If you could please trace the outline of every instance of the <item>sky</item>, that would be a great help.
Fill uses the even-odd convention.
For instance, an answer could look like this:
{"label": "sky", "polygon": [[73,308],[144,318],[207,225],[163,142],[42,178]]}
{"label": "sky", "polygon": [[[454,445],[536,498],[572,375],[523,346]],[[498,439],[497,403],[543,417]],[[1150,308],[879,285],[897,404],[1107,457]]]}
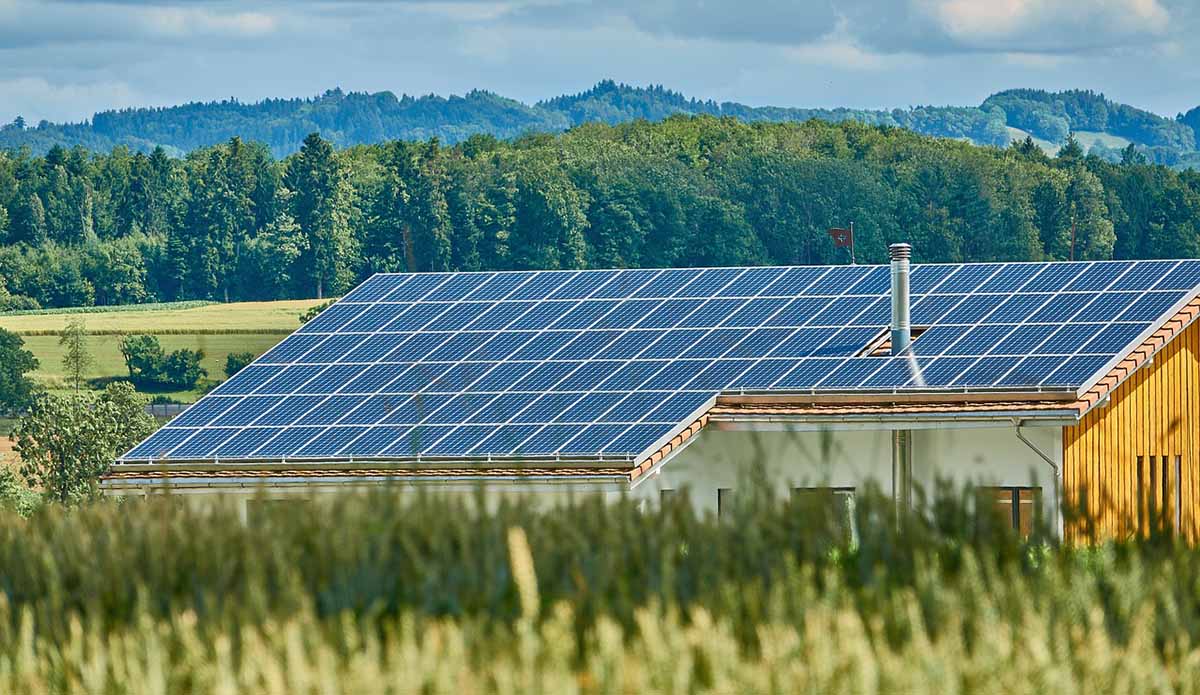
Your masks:
{"label": "sky", "polygon": [[1171,116],[1200,104],[1200,29],[1200,0],[504,0],[273,0],[253,2],[218,0],[0,0],[0,124],[21,115],[28,121],[80,121],[100,110],[220,99],[313,96],[330,89],[449,95],[482,88],[529,103],[561,94],[579,92],[606,78],[637,85],[659,84],[692,97],[772,106],[890,108],[920,105],[978,105],[987,95],[1006,88],[1094,89],[1116,100]]}

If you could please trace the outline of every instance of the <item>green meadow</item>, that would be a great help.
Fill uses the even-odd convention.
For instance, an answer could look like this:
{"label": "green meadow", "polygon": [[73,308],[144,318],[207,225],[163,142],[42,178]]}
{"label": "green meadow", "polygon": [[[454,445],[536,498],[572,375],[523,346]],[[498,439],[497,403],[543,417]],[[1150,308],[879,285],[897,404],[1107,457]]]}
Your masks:
{"label": "green meadow", "polygon": [[273,302],[249,302],[181,307],[170,305],[156,306],[115,307],[110,312],[91,308],[77,312],[57,311],[19,315],[0,316],[0,328],[18,333],[41,364],[32,376],[47,389],[60,390],[70,388],[62,364],[63,350],[59,343],[60,333],[71,319],[82,319],[89,334],[89,350],[94,360],[86,375],[90,387],[99,388],[111,381],[129,375],[119,348],[122,335],[156,334],[165,352],[185,348],[203,351],[205,357],[202,363],[209,375],[190,391],[163,391],[152,394],[190,403],[225,378],[223,371],[227,354],[246,351],[259,356],[300,326],[299,315],[312,306],[319,304],[321,300],[290,300]]}

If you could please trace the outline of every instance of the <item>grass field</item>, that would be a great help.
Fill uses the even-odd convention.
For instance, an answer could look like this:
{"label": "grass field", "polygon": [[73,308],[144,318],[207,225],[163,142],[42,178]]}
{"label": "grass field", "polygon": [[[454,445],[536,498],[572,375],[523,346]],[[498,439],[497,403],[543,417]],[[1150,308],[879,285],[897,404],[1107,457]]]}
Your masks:
{"label": "grass field", "polygon": [[1083,148],[1085,152],[1089,150],[1092,145],[1098,142],[1103,146],[1114,149],[1122,149],[1131,144],[1131,141],[1123,137],[1102,132],[1086,131],[1077,131],[1072,134]]}
{"label": "grass field", "polygon": [[238,332],[249,333],[290,333],[300,326],[298,316],[312,306],[320,304],[322,300],[287,300],[274,302],[249,302],[211,305],[189,309],[172,309],[153,311],[34,315],[0,316],[0,327],[23,335],[58,334],[71,318],[82,318],[91,334],[193,334]]}
{"label": "grass field", "polygon": [[[1049,141],[1034,137],[1033,139],[1036,145],[1048,155],[1052,156],[1056,154],[1060,148],[1058,145]],[[1010,126],[1006,126],[1009,136],[1010,142],[1015,142],[1024,140],[1027,136],[1032,137],[1027,131]]]}
{"label": "grass field", "polygon": [[250,352],[258,356],[300,326],[298,316],[321,300],[293,300],[275,302],[254,302],[210,305],[196,308],[95,313],[34,315],[0,317],[0,327],[21,334],[27,347],[38,359],[41,367],[32,376],[49,389],[60,390],[69,388],[62,365],[62,348],[58,345],[59,334],[71,318],[82,318],[90,335],[89,346],[94,362],[86,377],[94,388],[127,375],[127,369],[118,347],[122,334],[157,334],[165,352],[185,348],[201,350],[206,354],[202,364],[209,376],[194,390],[160,392],[164,396],[184,402],[194,401],[208,388],[225,378],[223,370],[227,354],[235,352]]}

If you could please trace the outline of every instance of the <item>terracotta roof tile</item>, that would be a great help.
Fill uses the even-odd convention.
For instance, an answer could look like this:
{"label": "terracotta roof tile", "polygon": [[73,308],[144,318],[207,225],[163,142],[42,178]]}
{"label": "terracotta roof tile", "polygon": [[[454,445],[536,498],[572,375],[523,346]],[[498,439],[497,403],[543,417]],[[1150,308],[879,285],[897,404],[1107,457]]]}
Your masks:
{"label": "terracotta roof tile", "polygon": [[1074,404],[1069,401],[994,401],[988,402],[910,403],[830,404],[803,404],[789,405],[773,404],[769,405],[749,404],[719,404],[709,411],[710,416],[767,415],[817,416],[915,414],[1004,412],[1013,411],[1046,411],[1070,409]]}
{"label": "terracotta roof tile", "polygon": [[1120,362],[1103,378],[1081,395],[1077,403],[1078,409],[1081,415],[1103,401],[1109,393],[1122,383],[1139,368],[1148,362],[1161,349],[1174,338],[1188,328],[1200,315],[1200,296],[1196,296],[1140,345],[1132,350],[1128,356]]}
{"label": "terracotta roof tile", "polygon": [[624,477],[630,472],[625,468],[531,468],[513,467],[491,468],[397,469],[381,469],[317,470],[309,469],[287,470],[254,470],[220,469],[190,470],[182,469],[146,471],[122,471],[118,465],[101,478],[106,481],[126,481],[187,478],[206,479],[250,478],[262,479],[273,478],[392,478],[459,477],[463,478],[494,477],[552,478],[559,477]]}

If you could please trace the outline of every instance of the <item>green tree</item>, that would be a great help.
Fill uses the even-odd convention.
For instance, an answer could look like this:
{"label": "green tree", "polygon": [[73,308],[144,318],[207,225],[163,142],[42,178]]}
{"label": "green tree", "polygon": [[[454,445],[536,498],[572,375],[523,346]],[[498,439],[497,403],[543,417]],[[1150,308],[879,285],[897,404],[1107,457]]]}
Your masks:
{"label": "green tree", "polygon": [[145,400],[135,394],[130,384],[114,383],[99,395],[86,392],[66,395],[40,394],[14,430],[15,449],[22,460],[21,474],[30,485],[42,490],[47,499],[70,505],[93,499],[98,493],[98,479],[118,455],[152,433],[157,423],[145,411]]}
{"label": "green tree", "polygon": [[1077,260],[1108,260],[1112,258],[1116,238],[1113,224],[1105,201],[1104,190],[1097,176],[1080,166],[1071,172],[1071,178],[1066,193],[1066,199],[1076,231],[1073,257]]}
{"label": "green tree", "polygon": [[136,335],[123,338],[119,346],[127,366],[131,382],[142,387],[164,386],[182,389],[193,389],[202,377],[207,376],[207,371],[200,366],[205,354],[202,351],[183,349],[165,353],[156,337],[151,335]]}
{"label": "green tree", "polygon": [[277,218],[257,235],[245,241],[237,260],[237,280],[235,284],[239,298],[244,299],[273,300],[290,296],[293,287],[297,285],[297,261],[303,253],[306,242],[295,222],[287,212],[281,210]]}
{"label": "green tree", "polygon": [[58,341],[63,351],[62,365],[76,392],[81,389],[86,373],[93,363],[93,358],[88,349],[88,336],[84,321],[79,318],[71,318],[67,323]]}
{"label": "green tree", "polygon": [[586,265],[586,243],[583,235],[589,224],[585,213],[587,195],[577,187],[555,163],[544,157],[536,157],[517,168],[515,206],[517,223],[509,237],[510,258],[514,268],[566,269],[581,268]]}
{"label": "green tree", "polygon": [[1060,149],[1056,156],[1058,161],[1072,164],[1081,161],[1086,154],[1079,142],[1075,139],[1074,134],[1070,134]]}
{"label": "green tree", "polygon": [[165,385],[180,389],[193,389],[202,378],[207,376],[207,371],[200,365],[205,355],[202,351],[186,349],[174,350],[166,355],[159,378],[159,382]]}
{"label": "green tree", "polygon": [[352,192],[346,170],[328,141],[323,140],[316,132],[306,137],[298,154],[290,161],[284,180],[285,185],[294,196],[292,200],[292,215],[307,243],[299,259],[300,275],[311,283],[318,298],[322,298],[326,291],[341,292],[351,283],[354,260],[354,240],[350,227]]}
{"label": "green tree", "polygon": [[47,237],[46,218],[43,204],[39,196],[35,193],[27,193],[19,198],[17,207],[14,208],[11,224],[13,239],[19,241],[24,241],[31,244],[45,243]]}
{"label": "green tree", "polygon": [[253,194],[257,183],[255,149],[246,145],[235,136],[226,144],[192,155],[189,160],[191,194],[187,210],[185,237],[189,255],[188,276],[193,292],[205,297],[229,300],[230,285],[240,247],[257,228]]}
{"label": "green tree", "polygon": [[151,384],[157,382],[162,373],[165,356],[162,348],[157,338],[151,335],[133,335],[124,337],[120,342],[119,347],[127,367],[130,380],[135,384]]}
{"label": "green tree", "polygon": [[87,251],[84,261],[84,271],[95,289],[95,302],[100,305],[134,304],[147,301],[151,296],[147,288],[147,268],[140,244],[144,237],[139,236],[125,237],[92,245]]}
{"label": "green tree", "polygon": [[38,368],[39,363],[32,353],[24,348],[24,341],[19,335],[0,328],[0,411],[12,413],[20,411],[29,405],[35,391],[35,384],[26,374]]}
{"label": "green tree", "polygon": [[253,362],[254,358],[254,354],[249,352],[240,352],[238,353],[228,353],[224,368],[224,372],[227,377],[232,377],[246,366]]}
{"label": "green tree", "polygon": [[327,300],[311,307],[297,317],[299,321],[302,325],[315,318],[323,311],[331,306],[336,300]]}

